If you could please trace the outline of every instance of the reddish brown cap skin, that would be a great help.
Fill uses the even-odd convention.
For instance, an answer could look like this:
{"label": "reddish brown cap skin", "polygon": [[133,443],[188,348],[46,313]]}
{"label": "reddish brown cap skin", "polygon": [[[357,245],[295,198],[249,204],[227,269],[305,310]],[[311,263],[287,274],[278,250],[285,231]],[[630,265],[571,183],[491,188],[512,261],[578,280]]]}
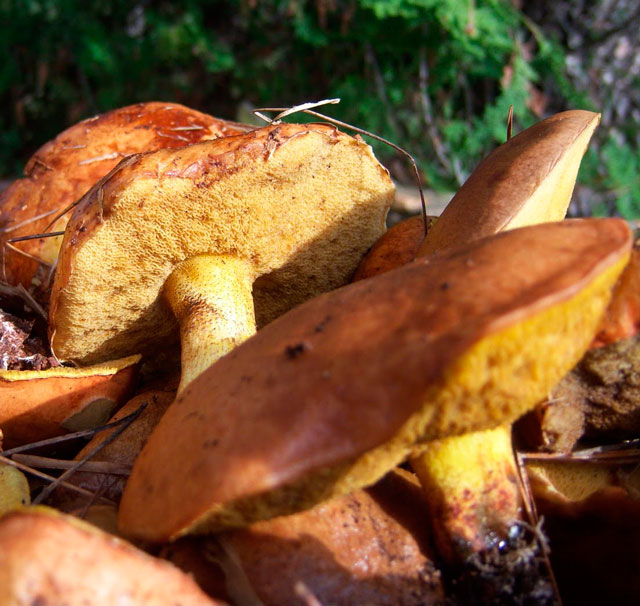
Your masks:
{"label": "reddish brown cap skin", "polygon": [[545,517],[543,528],[550,545],[550,559],[563,603],[598,606],[602,604],[614,604],[622,606],[636,606],[640,592],[640,548],[640,500],[636,489],[632,486],[615,486],[617,482],[625,482],[630,476],[620,468],[608,465],[612,480],[582,500],[574,500],[547,488],[537,477],[530,478],[538,515]]}
{"label": "reddish brown cap skin", "polygon": [[614,289],[611,302],[604,317],[598,333],[591,346],[595,348],[605,346],[619,340],[631,337],[637,333],[640,326],[640,249],[637,245],[632,252],[631,259],[620,278]]}
{"label": "reddish brown cap skin", "polygon": [[[102,373],[96,370],[94,374],[79,371],[75,377],[71,371],[62,376],[56,376],[56,368],[43,371],[11,371],[0,374],[0,425],[5,435],[5,449],[65,434],[78,429],[67,422],[75,415],[79,414],[93,403],[103,401],[103,409],[109,408],[107,415],[111,413],[122,405],[132,393],[136,385],[138,374],[138,364],[133,362],[115,372]],[[12,375],[13,379],[9,380],[6,375]],[[20,380],[15,379],[16,375],[21,376]]]}
{"label": "reddish brown cap skin", "polygon": [[124,604],[132,606],[213,606],[223,604],[206,596],[190,577],[166,562],[152,557],[128,544],[75,519],[45,508],[36,508],[15,511],[4,516],[0,522],[0,606],[59,606],[63,604],[93,606]]}
{"label": "reddish brown cap skin", "polygon": [[424,240],[418,255],[429,254],[494,234],[502,230],[524,206],[573,142],[588,128],[594,128],[599,120],[598,114],[582,110],[572,110],[556,114],[535,124],[498,147],[481,162],[446,207],[428,238]]}
{"label": "reddish brown cap skin", "polygon": [[[16,181],[0,195],[0,230],[10,229],[4,234],[0,231],[0,246],[9,239],[42,232],[53,218],[53,214],[16,229],[16,225],[52,210],[61,211],[84,195],[91,186],[104,176],[126,156],[144,151],[173,147],[180,147],[208,139],[245,132],[249,127],[224,121],[175,103],[159,102],[147,102],[116,109],[83,121],[65,130],[54,139],[41,147],[28,162],[24,170],[25,177]],[[5,266],[9,284],[21,283],[28,287],[37,268],[36,262],[13,251],[5,251]],[[46,240],[37,240],[16,244],[19,248],[37,256]]]}
{"label": "reddish brown cap skin", "polygon": [[[415,216],[404,220],[391,227],[374,245],[361,262],[356,271],[352,280],[353,282],[378,275],[406,264],[414,259],[425,237],[425,227],[423,217]],[[427,219],[430,225],[435,221],[436,217],[428,217]]]}
{"label": "reddish brown cap skin", "polygon": [[[138,459],[124,493],[120,511],[120,528],[159,540],[178,534],[205,514],[212,506],[265,492],[313,472],[351,460],[390,440],[405,422],[424,405],[424,396],[450,365],[480,339],[571,298],[607,268],[627,257],[632,235],[625,221],[614,219],[591,219],[541,225],[503,233],[432,261],[428,257],[370,280],[364,280],[316,298],[282,316],[208,369],[186,389],[166,413]],[[474,411],[471,425],[457,430],[470,431],[490,426],[482,411]]]}
{"label": "reddish brown cap skin", "polygon": [[[130,425],[114,440],[92,457],[92,461],[104,461],[125,466],[132,466],[139,453],[162,416],[175,398],[176,388],[166,388],[148,389],[129,400],[108,422],[111,423],[137,412],[141,407],[145,407]],[[73,484],[84,488],[93,493],[100,492],[103,496],[116,502],[120,500],[126,480],[126,476],[118,475],[87,473],[81,470],[72,475],[68,481]],[[74,460],[81,460],[110,437],[118,428],[102,431],[91,439],[83,449],[75,456]],[[59,491],[66,496],[72,496],[65,488]],[[73,497],[78,497],[74,492]]]}

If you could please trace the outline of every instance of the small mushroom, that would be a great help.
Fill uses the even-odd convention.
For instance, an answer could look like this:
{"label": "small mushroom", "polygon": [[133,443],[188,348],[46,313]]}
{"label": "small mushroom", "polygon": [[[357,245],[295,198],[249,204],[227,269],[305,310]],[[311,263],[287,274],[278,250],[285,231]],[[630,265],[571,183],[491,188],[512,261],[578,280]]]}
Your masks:
{"label": "small mushroom", "polygon": [[28,482],[24,474],[16,468],[6,463],[0,463],[0,518],[9,511],[30,504],[30,490]]}
{"label": "small mushroom", "polygon": [[213,365],[181,393],[160,422],[135,463],[121,502],[119,522],[122,532],[154,542],[234,526],[308,508],[321,501],[370,484],[434,439],[490,428],[513,420],[529,409],[578,361],[591,339],[609,299],[612,286],[628,260],[632,237],[626,222],[616,219],[593,219],[541,225],[503,233],[433,260],[424,257],[406,266],[320,296],[293,309]]}
{"label": "small mushroom", "polygon": [[122,604],[133,606],[165,606],[169,603],[176,606],[222,606],[222,602],[209,598],[189,576],[167,562],[151,556],[85,522],[43,506],[13,511],[0,519],[0,606],[33,606],[39,604],[82,604],[86,606],[100,606]]}
{"label": "small mushroom", "polygon": [[[30,240],[15,245],[22,253],[4,246],[9,239],[42,232],[54,217],[54,213],[60,212],[80,198],[126,156],[136,153],[170,147],[182,147],[196,142],[244,132],[250,127],[224,121],[178,104],[165,102],[147,102],[116,109],[85,120],[67,129],[39,149],[25,166],[25,177],[14,182],[0,196],[0,246],[2,250],[7,281],[11,284],[22,284],[29,288],[38,266],[34,257],[48,264],[55,263],[61,241],[61,237]],[[63,230],[69,218],[66,214],[53,225],[53,231]]]}
{"label": "small mushroom", "polygon": [[[414,216],[397,223],[381,236],[360,263],[353,277],[353,282],[378,275],[406,264],[415,258],[425,236],[425,225],[422,216]],[[430,215],[427,219],[429,229],[436,222],[437,218]]]}
{"label": "small mushroom", "polygon": [[326,125],[280,124],[175,150],[163,150],[126,159],[84,197],[67,226],[51,298],[50,329],[52,349],[59,358],[86,364],[137,352],[153,357],[161,346],[170,351],[176,342],[179,323],[182,355],[182,378],[180,390],[214,361],[255,332],[256,328],[305,300],[347,282],[364,253],[384,230],[384,219],[393,196],[393,186],[387,172],[375,158],[369,146]]}
{"label": "small mushroom", "polygon": [[139,354],[83,368],[55,367],[39,371],[23,370],[0,370],[0,425],[5,435],[5,447],[8,448],[98,426],[106,421],[117,408],[124,403],[133,390],[137,379]]}

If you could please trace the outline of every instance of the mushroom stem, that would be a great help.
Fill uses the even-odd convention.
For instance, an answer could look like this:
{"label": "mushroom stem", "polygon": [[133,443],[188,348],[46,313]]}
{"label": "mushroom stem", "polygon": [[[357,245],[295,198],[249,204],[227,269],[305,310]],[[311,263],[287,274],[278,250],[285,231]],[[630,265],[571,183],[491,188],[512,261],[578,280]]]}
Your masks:
{"label": "mushroom stem", "polygon": [[499,541],[505,540],[512,525],[521,519],[520,510],[521,502],[517,481],[517,472],[511,444],[511,424],[504,424],[490,430],[474,432],[430,442],[424,452],[411,460],[412,467],[418,476],[431,504],[435,535],[440,553],[450,564],[456,564],[473,553],[496,546]]}
{"label": "mushroom stem", "polygon": [[178,320],[180,326],[182,373],[178,393],[214,362],[255,333],[256,327],[252,295],[253,270],[247,261],[226,255],[203,255],[190,258],[177,265],[164,284],[163,295]]}

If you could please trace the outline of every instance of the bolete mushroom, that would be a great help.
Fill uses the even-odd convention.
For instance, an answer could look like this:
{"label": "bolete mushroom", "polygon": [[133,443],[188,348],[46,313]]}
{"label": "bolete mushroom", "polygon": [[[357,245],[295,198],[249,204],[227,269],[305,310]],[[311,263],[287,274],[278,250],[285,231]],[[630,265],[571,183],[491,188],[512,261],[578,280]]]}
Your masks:
{"label": "bolete mushroom", "polygon": [[167,562],[151,556],[85,522],[44,507],[22,508],[0,518],[0,606],[23,606],[41,604],[82,604],[86,606],[103,606],[107,604],[125,604],[133,606],[158,606],[170,603],[176,606],[222,606],[222,602],[209,598],[189,576]]}
{"label": "bolete mushroom", "polygon": [[182,388],[219,357],[254,333],[257,327],[310,297],[348,282],[362,255],[384,231],[384,219],[394,194],[389,174],[375,158],[369,146],[326,125],[280,124],[175,150],[164,150],[127,158],[85,196],[71,218],[65,234],[51,298],[50,329],[52,349],[60,359],[87,364],[131,353],[156,354],[161,343],[168,350],[176,339],[179,323],[182,354]]}
{"label": "bolete mushroom", "polygon": [[625,606],[636,605],[640,589],[640,578],[637,573],[640,563],[640,477],[637,466],[633,464],[626,466],[612,464],[613,458],[598,464],[596,459],[577,461],[535,460],[534,456],[526,465],[533,495],[539,514],[544,517],[546,531],[551,547],[550,557],[562,599],[567,604],[599,605],[607,603]]}
{"label": "bolete mushroom", "polygon": [[28,481],[23,473],[15,467],[5,463],[0,463],[0,518],[9,511],[30,504],[30,490]]}
{"label": "bolete mushroom", "polygon": [[575,364],[589,344],[610,297],[611,288],[628,260],[632,237],[626,222],[616,219],[592,219],[536,226],[503,233],[433,260],[428,258],[315,298],[283,315],[216,363],[188,386],[167,411],[135,463],[121,502],[118,522],[123,533],[152,541],[171,540],[188,533],[218,530],[308,508],[323,500],[372,483],[431,440],[493,427],[516,418],[534,405]]}
{"label": "bolete mushroom", "polygon": [[[128,401],[114,416],[109,419],[109,423],[113,423],[134,413],[144,406],[144,408],[122,432],[113,440],[112,435],[118,428],[108,429],[94,436],[75,456],[75,460],[80,460],[94,451],[106,441],[111,440],[98,452],[92,457],[92,461],[108,462],[125,468],[132,466],[144,444],[166,410],[174,400],[178,381],[172,380],[163,386],[156,384],[147,387]],[[68,482],[81,487],[93,493],[97,492],[117,503],[120,499],[125,483],[126,477],[121,475],[86,472],[80,469],[69,478]],[[58,488],[56,504],[67,510],[78,502],[83,508],[87,499],[76,494],[70,495],[66,488]]]}
{"label": "bolete mushroom", "polygon": [[[425,224],[422,216],[414,216],[401,221],[388,229],[376,242],[360,263],[353,277],[352,282],[376,276],[411,262],[416,256],[425,236]],[[429,228],[437,221],[437,217],[427,216],[427,224]]]}
{"label": "bolete mushroom", "polygon": [[[29,287],[38,267],[38,260],[50,265],[56,261],[61,238],[45,238],[26,241],[15,246],[18,250],[5,247],[9,239],[42,232],[54,217],[54,213],[62,211],[81,197],[125,157],[131,154],[171,147],[181,147],[197,142],[240,133],[252,128],[221,120],[179,104],[164,102],[147,102],[116,109],[75,124],[41,147],[28,162],[24,171],[25,177],[14,182],[0,196],[0,245],[3,256],[5,277],[10,284],[22,284]],[[68,220],[66,214],[55,223],[53,230],[63,230]]]}

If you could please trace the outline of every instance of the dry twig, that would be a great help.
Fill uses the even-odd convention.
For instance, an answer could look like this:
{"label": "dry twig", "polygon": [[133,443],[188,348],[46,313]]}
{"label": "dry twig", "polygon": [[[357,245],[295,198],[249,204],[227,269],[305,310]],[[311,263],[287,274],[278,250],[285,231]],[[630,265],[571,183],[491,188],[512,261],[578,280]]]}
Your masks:
{"label": "dry twig", "polygon": [[84,466],[88,461],[116,439],[117,439],[142,412],[146,408],[147,404],[143,403],[136,411],[127,417],[127,421],[124,423],[102,442],[93,449],[84,457],[76,462],[52,483],[41,491],[37,498],[32,502],[36,504],[42,503],[56,488],[58,484],[65,480],[78,470]]}

